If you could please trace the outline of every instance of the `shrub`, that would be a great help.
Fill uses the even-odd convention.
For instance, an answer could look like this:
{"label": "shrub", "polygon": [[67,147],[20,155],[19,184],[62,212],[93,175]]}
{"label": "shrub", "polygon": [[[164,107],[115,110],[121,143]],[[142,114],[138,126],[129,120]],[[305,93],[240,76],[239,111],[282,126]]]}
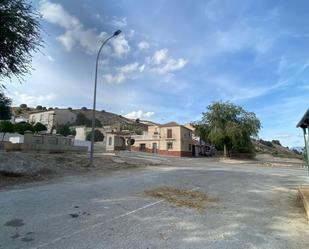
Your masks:
{"label": "shrub", "polygon": [[15,132],[20,133],[18,134],[25,135],[23,134],[27,131],[29,131],[33,132],[34,130],[34,129],[30,123],[24,122],[20,122],[15,124],[14,123],[14,128]]}
{"label": "shrub", "polygon": [[58,125],[56,129],[56,133],[61,135],[64,136],[74,135],[75,134],[76,136],[76,131],[71,129],[69,125],[67,124],[63,125]]}
{"label": "shrub", "polygon": [[39,122],[37,123],[33,126],[34,132],[38,132],[37,133],[42,131],[46,131],[47,129],[47,127],[43,124]]}
{"label": "shrub", "polygon": [[21,103],[20,108],[25,109],[27,108],[27,105],[26,104],[22,104]]}
{"label": "shrub", "polygon": [[[99,130],[95,129],[94,134],[94,141],[96,142],[103,141],[104,139],[104,134]],[[86,137],[87,142],[88,141],[91,141],[91,138],[92,134],[93,133],[89,132]]]}

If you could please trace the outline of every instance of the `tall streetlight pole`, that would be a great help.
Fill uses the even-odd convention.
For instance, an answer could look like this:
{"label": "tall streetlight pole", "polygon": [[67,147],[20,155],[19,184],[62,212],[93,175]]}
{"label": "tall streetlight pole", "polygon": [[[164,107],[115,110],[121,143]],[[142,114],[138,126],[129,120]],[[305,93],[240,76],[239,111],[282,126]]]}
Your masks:
{"label": "tall streetlight pole", "polygon": [[96,99],[97,81],[97,77],[98,67],[99,57],[102,49],[107,42],[114,37],[118,36],[121,32],[121,30],[117,30],[114,34],[109,37],[103,41],[103,42],[99,49],[96,59],[95,77],[94,92],[93,106],[92,119],[92,125],[91,138],[91,142],[90,161],[90,166],[93,166],[93,162],[94,146],[95,122],[96,103]]}

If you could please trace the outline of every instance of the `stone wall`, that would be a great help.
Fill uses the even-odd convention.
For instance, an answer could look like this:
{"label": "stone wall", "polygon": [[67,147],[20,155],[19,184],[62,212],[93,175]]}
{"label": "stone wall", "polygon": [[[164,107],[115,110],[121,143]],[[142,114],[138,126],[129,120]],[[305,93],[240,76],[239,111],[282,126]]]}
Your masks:
{"label": "stone wall", "polygon": [[74,146],[74,142],[73,138],[69,137],[65,137],[58,135],[37,135],[30,133],[25,133],[24,138],[24,142],[22,145],[22,150],[25,151],[40,151],[55,152],[76,151],[82,151],[87,152],[88,148],[85,146]]}

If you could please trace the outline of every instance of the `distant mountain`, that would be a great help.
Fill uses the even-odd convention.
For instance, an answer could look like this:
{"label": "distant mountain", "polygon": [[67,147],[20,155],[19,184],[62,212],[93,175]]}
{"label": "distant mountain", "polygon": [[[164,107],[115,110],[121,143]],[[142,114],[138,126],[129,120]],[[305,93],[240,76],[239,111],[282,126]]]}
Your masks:
{"label": "distant mountain", "polygon": [[295,150],[302,154],[303,152],[304,154],[304,147],[298,147],[300,146],[296,147],[292,147],[291,150]]}

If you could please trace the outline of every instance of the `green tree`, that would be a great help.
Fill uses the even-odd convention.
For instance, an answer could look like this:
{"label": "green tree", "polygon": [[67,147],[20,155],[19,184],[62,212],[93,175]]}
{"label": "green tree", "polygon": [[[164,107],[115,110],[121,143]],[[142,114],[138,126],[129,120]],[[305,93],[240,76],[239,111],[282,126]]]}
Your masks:
{"label": "green tree", "polygon": [[11,103],[12,103],[11,99],[5,96],[3,92],[0,91],[0,120],[7,120],[11,118]]}
{"label": "green tree", "polygon": [[[94,134],[94,141],[96,142],[103,141],[104,139],[104,134],[99,130],[95,129]],[[91,141],[91,135],[92,133],[91,132],[87,134],[86,139],[87,141]]]}
{"label": "green tree", "polygon": [[1,121],[0,124],[0,132],[4,134],[2,136],[2,140],[3,142],[6,133],[13,133],[14,131],[14,125],[9,121]]}
{"label": "green tree", "polygon": [[56,133],[61,135],[64,136],[74,135],[74,131],[72,130],[71,129],[69,125],[67,124],[63,125],[58,125],[56,129]]}
{"label": "green tree", "polygon": [[36,110],[43,110],[43,107],[41,105],[37,105],[39,106],[36,106]]}
{"label": "green tree", "polygon": [[39,122],[37,122],[33,127],[34,132],[38,133],[39,132],[48,130],[47,129],[47,127],[43,124]]}
{"label": "green tree", "polygon": [[200,125],[199,131],[203,134],[204,138],[217,146],[218,149],[223,148],[224,156],[225,156],[232,151],[241,152],[252,152],[254,148],[250,138],[256,136],[261,127],[261,123],[253,112],[249,112],[245,110],[241,107],[229,102],[215,102],[207,107],[207,112],[203,113],[203,118],[199,125]]}
{"label": "green tree", "polygon": [[2,0],[0,3],[0,28],[1,32],[0,39],[1,48],[0,59],[0,78],[6,77],[11,78],[13,75],[20,79],[20,77],[29,72],[30,67],[30,63],[32,59],[32,53],[37,51],[42,45],[42,39],[40,33],[41,28],[39,23],[40,17],[39,13],[33,9],[30,2],[26,0]]}
{"label": "green tree", "polygon": [[20,108],[22,109],[26,109],[27,108],[27,104],[20,104]]}
{"label": "green tree", "polygon": [[25,135],[23,134],[27,131],[31,131],[32,132],[34,131],[33,127],[30,123],[24,122],[20,122],[15,124],[14,123],[14,128],[15,132],[20,133],[18,134]]}

